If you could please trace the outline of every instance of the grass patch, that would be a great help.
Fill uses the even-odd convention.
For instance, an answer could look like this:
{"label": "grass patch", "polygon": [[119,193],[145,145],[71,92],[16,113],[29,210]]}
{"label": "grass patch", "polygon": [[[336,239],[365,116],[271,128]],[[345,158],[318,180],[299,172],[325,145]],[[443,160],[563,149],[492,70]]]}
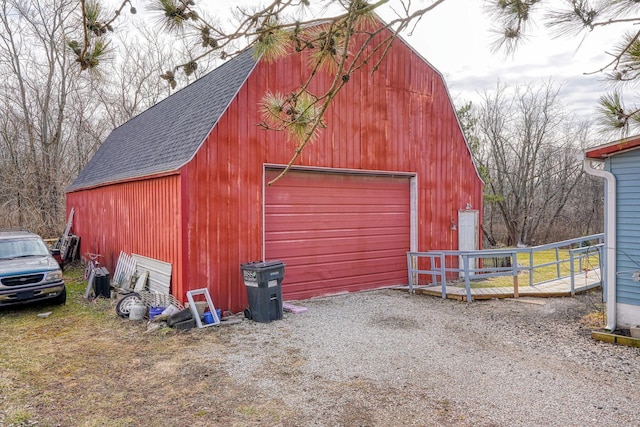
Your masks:
{"label": "grass patch", "polygon": [[32,420],[33,414],[26,408],[8,408],[5,412],[4,419],[0,418],[3,423],[2,425],[15,426],[30,426],[35,424]]}
{"label": "grass patch", "polygon": [[260,425],[274,425],[279,423],[284,413],[286,412],[279,402],[270,401],[266,401],[260,404],[239,405],[235,412],[239,419],[253,423],[259,422],[263,424]]}
{"label": "grass patch", "polygon": [[[197,333],[186,334],[175,331],[147,332],[146,322],[135,322],[118,317],[115,311],[116,299],[83,299],[86,283],[82,278],[83,271],[78,265],[64,270],[68,302],[64,305],[47,305],[43,303],[0,310],[0,341],[7,344],[0,346],[0,425],[14,426],[39,425],[121,426],[138,425],[150,425],[147,420],[172,415],[161,411],[173,411],[164,382],[191,398],[189,378],[181,372],[182,351],[206,335]],[[164,409],[150,408],[147,401],[153,390],[163,390],[152,398]],[[51,315],[41,319],[37,314],[51,311]],[[212,347],[215,343],[215,335],[209,334],[209,339],[213,338]],[[160,371],[163,375],[148,375]]]}
{"label": "grass patch", "polygon": [[582,317],[579,321],[579,323],[589,329],[594,330],[604,329],[606,322],[606,314],[604,304],[599,304],[599,307]]}
{"label": "grass patch", "polygon": [[[557,255],[555,250],[551,249],[533,252],[533,260],[529,253],[518,253],[517,256],[519,271],[518,280],[518,287],[529,287],[531,273],[533,276],[533,283],[535,284],[570,276],[571,271],[569,249],[559,249]],[[513,287],[513,277],[509,271],[503,276],[471,281],[471,288],[507,287]],[[574,272],[579,273],[586,270],[592,270],[599,267],[599,255],[596,251],[587,255],[583,255],[582,259],[574,259]]]}

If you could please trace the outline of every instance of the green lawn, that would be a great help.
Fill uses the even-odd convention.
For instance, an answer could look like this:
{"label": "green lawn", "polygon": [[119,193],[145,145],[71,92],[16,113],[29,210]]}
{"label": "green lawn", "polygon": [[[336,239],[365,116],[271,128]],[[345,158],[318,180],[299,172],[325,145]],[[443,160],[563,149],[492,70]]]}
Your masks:
{"label": "green lawn", "polygon": [[[558,250],[558,256],[556,259],[556,251],[552,249],[551,250],[537,251],[533,253],[533,263],[531,262],[529,253],[518,253],[518,265],[521,271],[518,277],[518,287],[529,286],[529,274],[531,274],[529,267],[533,265],[533,279],[535,284],[558,278],[558,265],[555,260],[559,259],[560,277],[565,277],[570,275],[570,258],[568,249],[562,249]],[[513,287],[513,277],[509,274],[508,276],[496,277],[485,279],[475,280],[471,282],[471,288],[502,287]],[[582,268],[578,259],[574,259],[574,271],[579,272],[585,269],[593,269],[599,266],[599,253],[595,251],[587,255],[583,253]]]}

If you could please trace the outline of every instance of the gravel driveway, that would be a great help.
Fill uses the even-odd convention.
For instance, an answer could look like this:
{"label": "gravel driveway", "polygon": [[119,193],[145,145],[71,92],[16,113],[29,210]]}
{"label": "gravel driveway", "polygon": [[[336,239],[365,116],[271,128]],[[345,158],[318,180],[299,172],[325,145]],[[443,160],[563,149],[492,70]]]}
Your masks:
{"label": "gravel driveway", "polygon": [[640,368],[637,349],[603,343],[590,339],[590,331],[577,321],[586,314],[594,311],[600,299],[600,293],[568,298],[539,300],[529,303],[512,300],[494,300],[469,303],[408,294],[400,291],[381,290],[302,301],[295,304],[308,307],[308,313],[285,315],[285,319],[267,324],[249,322],[220,328],[219,337],[226,347],[223,354],[203,354],[204,347],[192,348],[198,357],[213,361],[229,386],[244,390],[247,404],[234,420],[219,419],[227,425],[299,425],[394,426],[405,425],[434,426],[623,426],[640,425]]}

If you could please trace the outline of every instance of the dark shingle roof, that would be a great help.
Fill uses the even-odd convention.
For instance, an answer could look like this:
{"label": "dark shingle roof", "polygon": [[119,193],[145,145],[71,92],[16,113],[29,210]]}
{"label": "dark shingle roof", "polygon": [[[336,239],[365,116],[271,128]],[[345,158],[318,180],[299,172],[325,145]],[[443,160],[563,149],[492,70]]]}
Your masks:
{"label": "dark shingle roof", "polygon": [[114,129],[68,189],[70,191],[116,181],[166,172],[175,171],[191,159],[235,96],[257,63],[253,58],[253,51],[249,49],[115,129]]}

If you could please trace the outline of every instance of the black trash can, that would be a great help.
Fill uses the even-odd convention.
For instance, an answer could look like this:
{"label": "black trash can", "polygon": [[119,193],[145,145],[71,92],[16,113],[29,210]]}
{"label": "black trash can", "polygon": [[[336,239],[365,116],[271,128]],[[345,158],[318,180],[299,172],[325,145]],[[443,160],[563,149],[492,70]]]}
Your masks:
{"label": "black trash can", "polygon": [[284,269],[285,265],[280,261],[258,261],[256,262],[251,262],[240,265],[247,292],[249,307],[244,312],[246,318],[262,323],[268,323],[274,320],[279,320],[283,318],[282,295],[282,289],[281,285],[284,277]]}

